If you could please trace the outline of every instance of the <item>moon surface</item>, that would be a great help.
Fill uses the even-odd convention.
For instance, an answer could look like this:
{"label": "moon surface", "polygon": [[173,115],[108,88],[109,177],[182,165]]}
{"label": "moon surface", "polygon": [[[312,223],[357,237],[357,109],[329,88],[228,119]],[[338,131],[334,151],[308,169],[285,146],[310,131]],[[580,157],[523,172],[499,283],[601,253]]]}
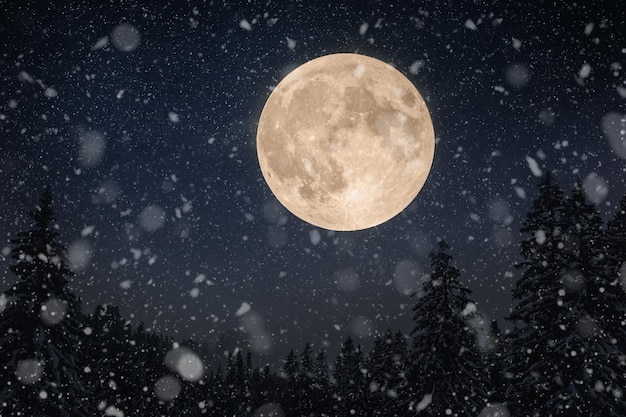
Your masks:
{"label": "moon surface", "polygon": [[262,174],[274,195],[289,211],[301,219],[321,228],[338,231],[353,231],[373,227],[389,220],[407,207],[423,187],[431,167],[434,154],[434,130],[426,104],[414,85],[396,69],[377,59],[357,54],[332,54],[313,59],[288,74],[271,93],[262,111],[257,130],[257,153]]}

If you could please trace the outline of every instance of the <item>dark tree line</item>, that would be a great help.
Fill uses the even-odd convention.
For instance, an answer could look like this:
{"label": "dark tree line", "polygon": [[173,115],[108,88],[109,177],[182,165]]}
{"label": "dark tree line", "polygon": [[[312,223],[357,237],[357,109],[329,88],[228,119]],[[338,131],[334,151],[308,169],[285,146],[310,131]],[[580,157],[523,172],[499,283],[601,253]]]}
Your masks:
{"label": "dark tree line", "polygon": [[34,226],[12,239],[12,271],[20,280],[0,296],[0,416],[250,416],[482,416],[626,416],[625,386],[626,363],[626,195],[612,219],[605,224],[593,204],[588,202],[579,182],[567,197],[549,173],[541,179],[538,195],[523,224],[520,251],[523,261],[516,265],[522,272],[513,292],[515,304],[508,319],[514,331],[502,334],[496,321],[486,324],[471,298],[471,291],[464,286],[444,240],[431,255],[431,273],[414,295],[414,327],[409,335],[389,330],[375,337],[373,348],[367,353],[351,336],[346,338],[335,361],[329,359],[324,349],[315,349],[311,343],[289,352],[280,369],[254,367],[251,354],[238,349],[230,353],[223,368],[210,369],[211,350],[191,340],[180,343],[126,322],[115,305],[100,305],[90,315],[82,312],[79,299],[69,290],[68,280],[72,275],[54,218],[51,193],[46,191],[30,215]]}

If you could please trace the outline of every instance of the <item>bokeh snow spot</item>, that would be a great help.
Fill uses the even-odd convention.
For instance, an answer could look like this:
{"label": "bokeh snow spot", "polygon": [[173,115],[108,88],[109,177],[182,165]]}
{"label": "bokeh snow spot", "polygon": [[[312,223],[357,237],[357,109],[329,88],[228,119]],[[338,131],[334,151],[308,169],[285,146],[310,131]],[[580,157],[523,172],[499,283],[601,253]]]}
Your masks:
{"label": "bokeh snow spot", "polygon": [[110,405],[104,410],[105,416],[120,417],[125,417],[125,415],[123,411],[119,409],[112,405]]}
{"label": "bokeh snow spot", "polygon": [[505,78],[508,84],[515,88],[521,88],[527,85],[531,78],[531,73],[527,66],[519,63],[515,63],[507,67],[505,71]]}
{"label": "bokeh snow spot", "polygon": [[43,365],[40,361],[33,359],[26,359],[20,361],[17,366],[15,373],[19,382],[26,385],[31,385],[37,382],[41,377],[43,373]]}
{"label": "bokeh snow spot", "polygon": [[283,226],[278,226],[272,225],[268,227],[266,238],[268,245],[274,248],[279,248],[284,246],[288,243],[289,239],[289,235]]}
{"label": "bokeh snow spot", "polygon": [[363,36],[366,34],[369,27],[369,24],[366,22],[365,22],[361,24],[359,28],[359,35]]}
{"label": "bokeh snow spot", "polygon": [[461,313],[461,316],[466,317],[475,313],[476,313],[477,309],[476,304],[472,303],[473,302],[468,302],[464,308]]}
{"label": "bokeh snow spot", "polygon": [[73,271],[75,272],[79,272],[85,269],[89,265],[92,255],[92,245],[88,240],[84,239],[78,239],[70,244],[68,247],[68,259]]}
{"label": "bokeh snow spot", "polygon": [[8,303],[8,300],[5,294],[4,293],[0,293],[0,314],[4,312]]}
{"label": "bokeh snow spot", "polygon": [[319,231],[320,230],[314,229],[310,231],[309,234],[310,241],[312,245],[318,245],[321,241],[321,235]]}
{"label": "bokeh snow spot", "polygon": [[597,331],[597,325],[594,319],[588,316],[580,319],[576,325],[576,329],[579,334],[585,338],[589,338],[595,335]]}
{"label": "bokeh snow spot", "polygon": [[372,332],[373,328],[371,320],[367,318],[362,316],[358,316],[353,319],[350,324],[350,328],[353,334],[358,338],[363,338],[372,336]]}
{"label": "bokeh snow spot", "polygon": [[261,354],[267,353],[272,347],[272,338],[265,328],[263,317],[258,313],[253,311],[249,311],[241,317],[240,321],[241,325],[249,337],[250,348],[254,353]]}
{"label": "bokeh snow spot", "polygon": [[279,404],[273,403],[266,403],[260,407],[253,413],[253,417],[284,417],[286,416]]}
{"label": "bokeh snow spot", "polygon": [[492,403],[483,408],[477,417],[510,417],[510,413],[505,405],[497,403]]}
{"label": "bokeh snow spot", "polygon": [[177,123],[180,121],[180,117],[177,112],[170,111],[168,114],[168,119],[173,123]]}
{"label": "bokeh snow spot", "polygon": [[102,160],[106,146],[106,142],[104,136],[98,132],[94,131],[88,131],[80,135],[78,139],[78,164],[84,168],[92,168],[98,165]]}
{"label": "bokeh snow spot", "polygon": [[108,45],[109,41],[109,37],[107,36],[103,36],[105,37],[102,37],[92,46],[91,51],[93,51],[101,49]]}
{"label": "bokeh snow spot", "polygon": [[498,226],[494,226],[492,235],[492,239],[494,244],[500,247],[504,247],[509,246],[513,243],[514,239],[513,234],[509,227]]}
{"label": "bokeh snow spot", "polygon": [[547,238],[546,234],[544,230],[536,230],[534,233],[534,237],[537,244],[540,245],[544,244],[545,243]]}
{"label": "bokeh snow spot", "polygon": [[286,224],[288,220],[284,207],[275,199],[270,199],[263,207],[263,217],[268,223],[277,225],[282,226]]}
{"label": "bokeh snow spot", "polygon": [[418,74],[421,69],[425,67],[425,61],[421,60],[416,60],[418,61],[414,61],[409,68],[409,72],[414,75]]}
{"label": "bokeh snow spot", "polygon": [[488,210],[488,213],[490,218],[493,222],[509,226],[513,221],[513,217],[510,213],[509,205],[505,202],[500,200],[495,200],[490,203]]}
{"label": "bokeh snow spot", "polygon": [[165,354],[165,364],[172,372],[176,372],[177,374],[187,381],[195,382],[200,380],[204,374],[204,364],[198,355],[192,349],[182,346],[184,347],[176,347]]}
{"label": "bokeh snow spot", "polygon": [[116,200],[120,193],[119,187],[116,182],[111,181],[107,181],[102,183],[92,198],[92,204],[111,204]]}
{"label": "bokeh snow spot", "polygon": [[235,311],[235,316],[238,317],[239,317],[247,313],[251,310],[251,306],[250,304],[246,302],[242,302],[240,306],[236,312]]}
{"label": "bokeh snow spot", "polygon": [[159,229],[164,225],[165,221],[165,212],[160,206],[156,205],[150,205],[145,207],[140,214],[139,219],[140,226],[147,231],[155,231]]}
{"label": "bokeh snow spot", "polygon": [[586,285],[586,280],[582,272],[576,269],[570,269],[565,271],[562,277],[562,281],[564,286],[564,289],[570,292],[580,292]]}
{"label": "bokeh snow spot", "polygon": [[181,391],[181,385],[178,379],[171,375],[167,375],[160,378],[155,382],[154,389],[156,395],[159,400],[167,402],[171,401],[178,397]]}
{"label": "bokeh snow spot", "polygon": [[239,27],[247,31],[251,31],[252,29],[252,27],[248,20],[244,18],[240,20]]}
{"label": "bokeh snow spot", "polygon": [[40,311],[40,316],[43,322],[47,325],[54,325],[60,323],[64,319],[66,315],[67,305],[67,301],[51,298],[43,304]]}
{"label": "bokeh snow spot", "polygon": [[115,27],[112,32],[111,37],[111,41],[114,47],[120,51],[125,52],[131,52],[135,50],[139,45],[141,40],[141,36],[138,30],[131,24],[124,23]]}
{"label": "bokeh snow spot", "polygon": [[416,409],[417,411],[421,411],[425,409],[431,404],[432,400],[432,395],[430,394],[425,394],[418,404],[416,405]]}
{"label": "bokeh snow spot", "polygon": [[539,177],[543,174],[536,160],[530,156],[526,156],[525,158],[531,171],[535,177]]}
{"label": "bokeh snow spot", "polygon": [[608,142],[614,152],[622,159],[626,159],[626,116],[616,112],[610,112],[604,116],[601,122],[601,127]]}
{"label": "bokeh snow spot", "polygon": [[393,276],[393,281],[396,288],[401,294],[409,295],[421,288],[420,277],[423,276],[422,270],[419,264],[415,261],[411,259],[403,259],[396,264]]}
{"label": "bokeh snow spot", "polygon": [[547,126],[551,126],[554,122],[556,117],[556,113],[550,108],[546,108],[541,111],[539,115],[539,118],[542,123]]}
{"label": "bokeh snow spot", "polygon": [[609,187],[607,182],[604,178],[593,172],[584,179],[583,184],[583,190],[589,200],[595,204],[601,203],[607,196],[609,192]]}
{"label": "bokeh snow spot", "polygon": [[465,28],[466,28],[473,31],[477,30],[477,26],[475,22],[471,19],[467,19],[464,24]]}
{"label": "bokeh snow spot", "polygon": [[360,287],[360,280],[358,274],[351,269],[345,269],[335,273],[335,282],[340,289],[346,292],[350,292],[354,291]]}

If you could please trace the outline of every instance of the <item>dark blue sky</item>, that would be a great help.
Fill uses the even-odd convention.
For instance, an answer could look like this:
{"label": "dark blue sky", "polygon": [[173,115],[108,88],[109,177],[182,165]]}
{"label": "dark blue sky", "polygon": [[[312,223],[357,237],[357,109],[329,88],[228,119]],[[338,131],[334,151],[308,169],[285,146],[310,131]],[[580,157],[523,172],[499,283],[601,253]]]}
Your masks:
{"label": "dark blue sky", "polygon": [[[566,190],[580,176],[607,217],[626,190],[625,171],[624,150],[625,77],[626,39],[617,4],[589,9],[546,2],[407,2],[256,2],[243,7],[237,2],[172,2],[168,5],[133,0],[129,2],[56,3],[24,2],[4,3],[0,19],[0,222],[5,256],[11,235],[29,226],[24,212],[32,207],[46,183],[53,186],[62,238],[78,268],[72,284],[89,310],[99,303],[117,303],[126,317],[179,338],[191,336],[212,341],[225,332],[234,332],[245,340],[250,331],[273,342],[270,352],[280,355],[309,341],[335,346],[350,333],[367,345],[373,333],[388,328],[410,331],[413,300],[406,294],[429,269],[428,255],[439,237],[449,240],[452,255],[480,310],[490,317],[503,317],[511,304],[509,293],[517,277],[519,228],[534,196],[539,171],[553,170]],[[367,231],[331,234],[292,217],[273,197],[260,174],[255,151],[256,124],[270,91],[290,70],[315,57],[336,52],[358,52],[393,64],[413,82],[427,101],[437,136],[434,165],[424,189],[405,211],[385,224]],[[3,289],[15,280],[6,267],[11,261],[4,256],[0,278]],[[252,311],[237,317],[242,302],[250,305]]]}

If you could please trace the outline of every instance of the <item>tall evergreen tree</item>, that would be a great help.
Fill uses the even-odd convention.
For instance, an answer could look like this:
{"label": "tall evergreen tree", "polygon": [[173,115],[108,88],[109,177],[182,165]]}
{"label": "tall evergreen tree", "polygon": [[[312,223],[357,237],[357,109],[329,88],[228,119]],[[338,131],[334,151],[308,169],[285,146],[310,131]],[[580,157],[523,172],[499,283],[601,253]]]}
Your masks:
{"label": "tall evergreen tree", "polygon": [[624,403],[621,399],[624,376],[619,367],[620,352],[606,320],[606,304],[614,293],[607,288],[603,273],[602,221],[594,206],[587,202],[580,183],[575,187],[570,198],[564,200],[562,191],[550,176],[546,176],[539,184],[539,195],[525,221],[521,232],[531,235],[521,243],[521,252],[525,260],[519,265],[524,271],[513,293],[518,302],[510,316],[519,326],[511,337],[511,350],[507,358],[507,370],[514,377],[507,396],[515,415],[532,416],[612,416],[625,415]]}
{"label": "tall evergreen tree", "polygon": [[505,335],[502,334],[496,319],[491,321],[489,339],[485,357],[486,367],[489,375],[491,391],[489,394],[489,403],[501,403],[505,402],[505,395],[507,384],[504,372],[504,365],[503,360],[505,352],[506,342]]}
{"label": "tall evergreen tree", "polygon": [[317,353],[313,365],[313,382],[312,391],[313,389],[312,400],[314,405],[313,416],[330,416],[335,414],[333,409],[331,399],[332,397],[329,376],[329,366],[326,352],[323,346]]}
{"label": "tall evergreen tree", "polygon": [[469,299],[471,291],[459,283],[460,271],[451,265],[451,257],[448,253],[449,246],[442,240],[436,253],[431,254],[432,273],[429,281],[425,283],[421,296],[413,309],[415,326],[411,333],[413,337],[413,345],[408,364],[408,408],[413,410],[422,411],[423,415],[440,416],[448,415],[457,416],[476,416],[484,406],[487,397],[488,385],[474,331],[465,320],[471,318],[476,305]]}
{"label": "tall evergreen tree", "polygon": [[91,393],[91,397],[95,404],[107,403],[114,406],[120,410],[130,410],[140,391],[137,387],[137,370],[134,363],[129,361],[135,348],[131,343],[132,330],[125,322],[116,306],[100,305],[95,310],[87,319],[88,331],[84,338],[85,365],[89,372],[85,375],[84,380]]}
{"label": "tall evergreen tree", "polygon": [[626,302],[622,302],[623,297],[621,295],[626,291],[626,193],[620,201],[620,206],[612,219],[608,222],[606,230],[606,241],[605,245],[606,251],[605,274],[607,281],[607,288],[617,292],[620,296],[615,302],[606,304],[609,310],[606,312],[607,316],[611,321],[614,334],[622,351],[626,351]]}
{"label": "tall evergreen tree", "polygon": [[281,387],[279,398],[279,402],[288,415],[300,415],[301,410],[300,385],[300,380],[302,372],[298,356],[292,348],[284,361],[282,376]]}
{"label": "tall evergreen tree", "polygon": [[[524,260],[515,266],[520,269],[525,269],[513,292],[513,297],[519,300],[509,319],[527,325],[510,335],[508,344],[511,348],[507,355],[505,367],[508,375],[512,375],[511,385],[507,392],[507,398],[514,409],[523,407],[529,410],[538,409],[540,403],[545,402],[547,398],[542,398],[533,391],[535,381],[525,377],[531,364],[536,361],[531,348],[540,334],[544,336],[543,344],[545,344],[546,329],[542,328],[556,313],[548,313],[548,309],[556,309],[556,298],[562,288],[558,265],[560,264],[559,253],[557,249],[562,231],[561,215],[565,202],[562,189],[554,181],[550,173],[545,173],[539,184],[539,196],[533,201],[533,208],[528,214],[520,232],[531,235],[520,243],[520,251]],[[541,395],[545,395],[542,391],[538,390]]]}
{"label": "tall evergreen tree", "polygon": [[375,416],[393,416],[402,414],[402,405],[398,398],[398,394],[404,381],[404,370],[407,353],[406,341],[404,335],[399,332],[393,334],[389,328],[384,334],[375,337],[374,346],[366,359],[367,379],[367,387],[369,391],[367,398],[367,405],[368,415]]}
{"label": "tall evergreen tree", "polygon": [[315,407],[314,398],[314,366],[313,349],[311,343],[307,342],[300,356],[300,363],[299,374],[296,380],[296,384],[298,392],[299,414],[302,415],[311,415],[313,412]]}
{"label": "tall evergreen tree", "polygon": [[335,363],[335,369],[333,374],[335,383],[335,397],[337,408],[337,416],[342,416],[365,415],[365,411],[364,407],[365,403],[366,383],[364,372],[364,356],[360,345],[355,345],[354,340],[350,335],[342,344],[340,351]]}
{"label": "tall evergreen tree", "polygon": [[224,396],[227,409],[233,415],[240,415],[247,411],[251,408],[251,400],[249,390],[249,377],[245,363],[243,358],[242,351],[238,349],[235,355],[230,354],[226,370],[224,383],[226,391]]}
{"label": "tall evergreen tree", "polygon": [[84,371],[81,362],[81,348],[80,339],[82,332],[79,301],[68,287],[68,279],[72,274],[68,266],[65,247],[57,241],[59,234],[52,205],[52,193],[46,189],[35,209],[29,212],[34,224],[30,230],[18,233],[12,241],[11,257],[17,262],[9,268],[20,280],[5,293],[10,301],[0,317],[0,415],[60,416],[65,417],[91,415],[87,392],[81,381]]}
{"label": "tall evergreen tree", "polygon": [[626,262],[626,194],[620,199],[620,204],[613,218],[607,223],[608,256],[609,254],[608,263],[615,269],[615,273],[620,275],[621,279],[626,279],[623,275],[626,274],[625,264]]}

